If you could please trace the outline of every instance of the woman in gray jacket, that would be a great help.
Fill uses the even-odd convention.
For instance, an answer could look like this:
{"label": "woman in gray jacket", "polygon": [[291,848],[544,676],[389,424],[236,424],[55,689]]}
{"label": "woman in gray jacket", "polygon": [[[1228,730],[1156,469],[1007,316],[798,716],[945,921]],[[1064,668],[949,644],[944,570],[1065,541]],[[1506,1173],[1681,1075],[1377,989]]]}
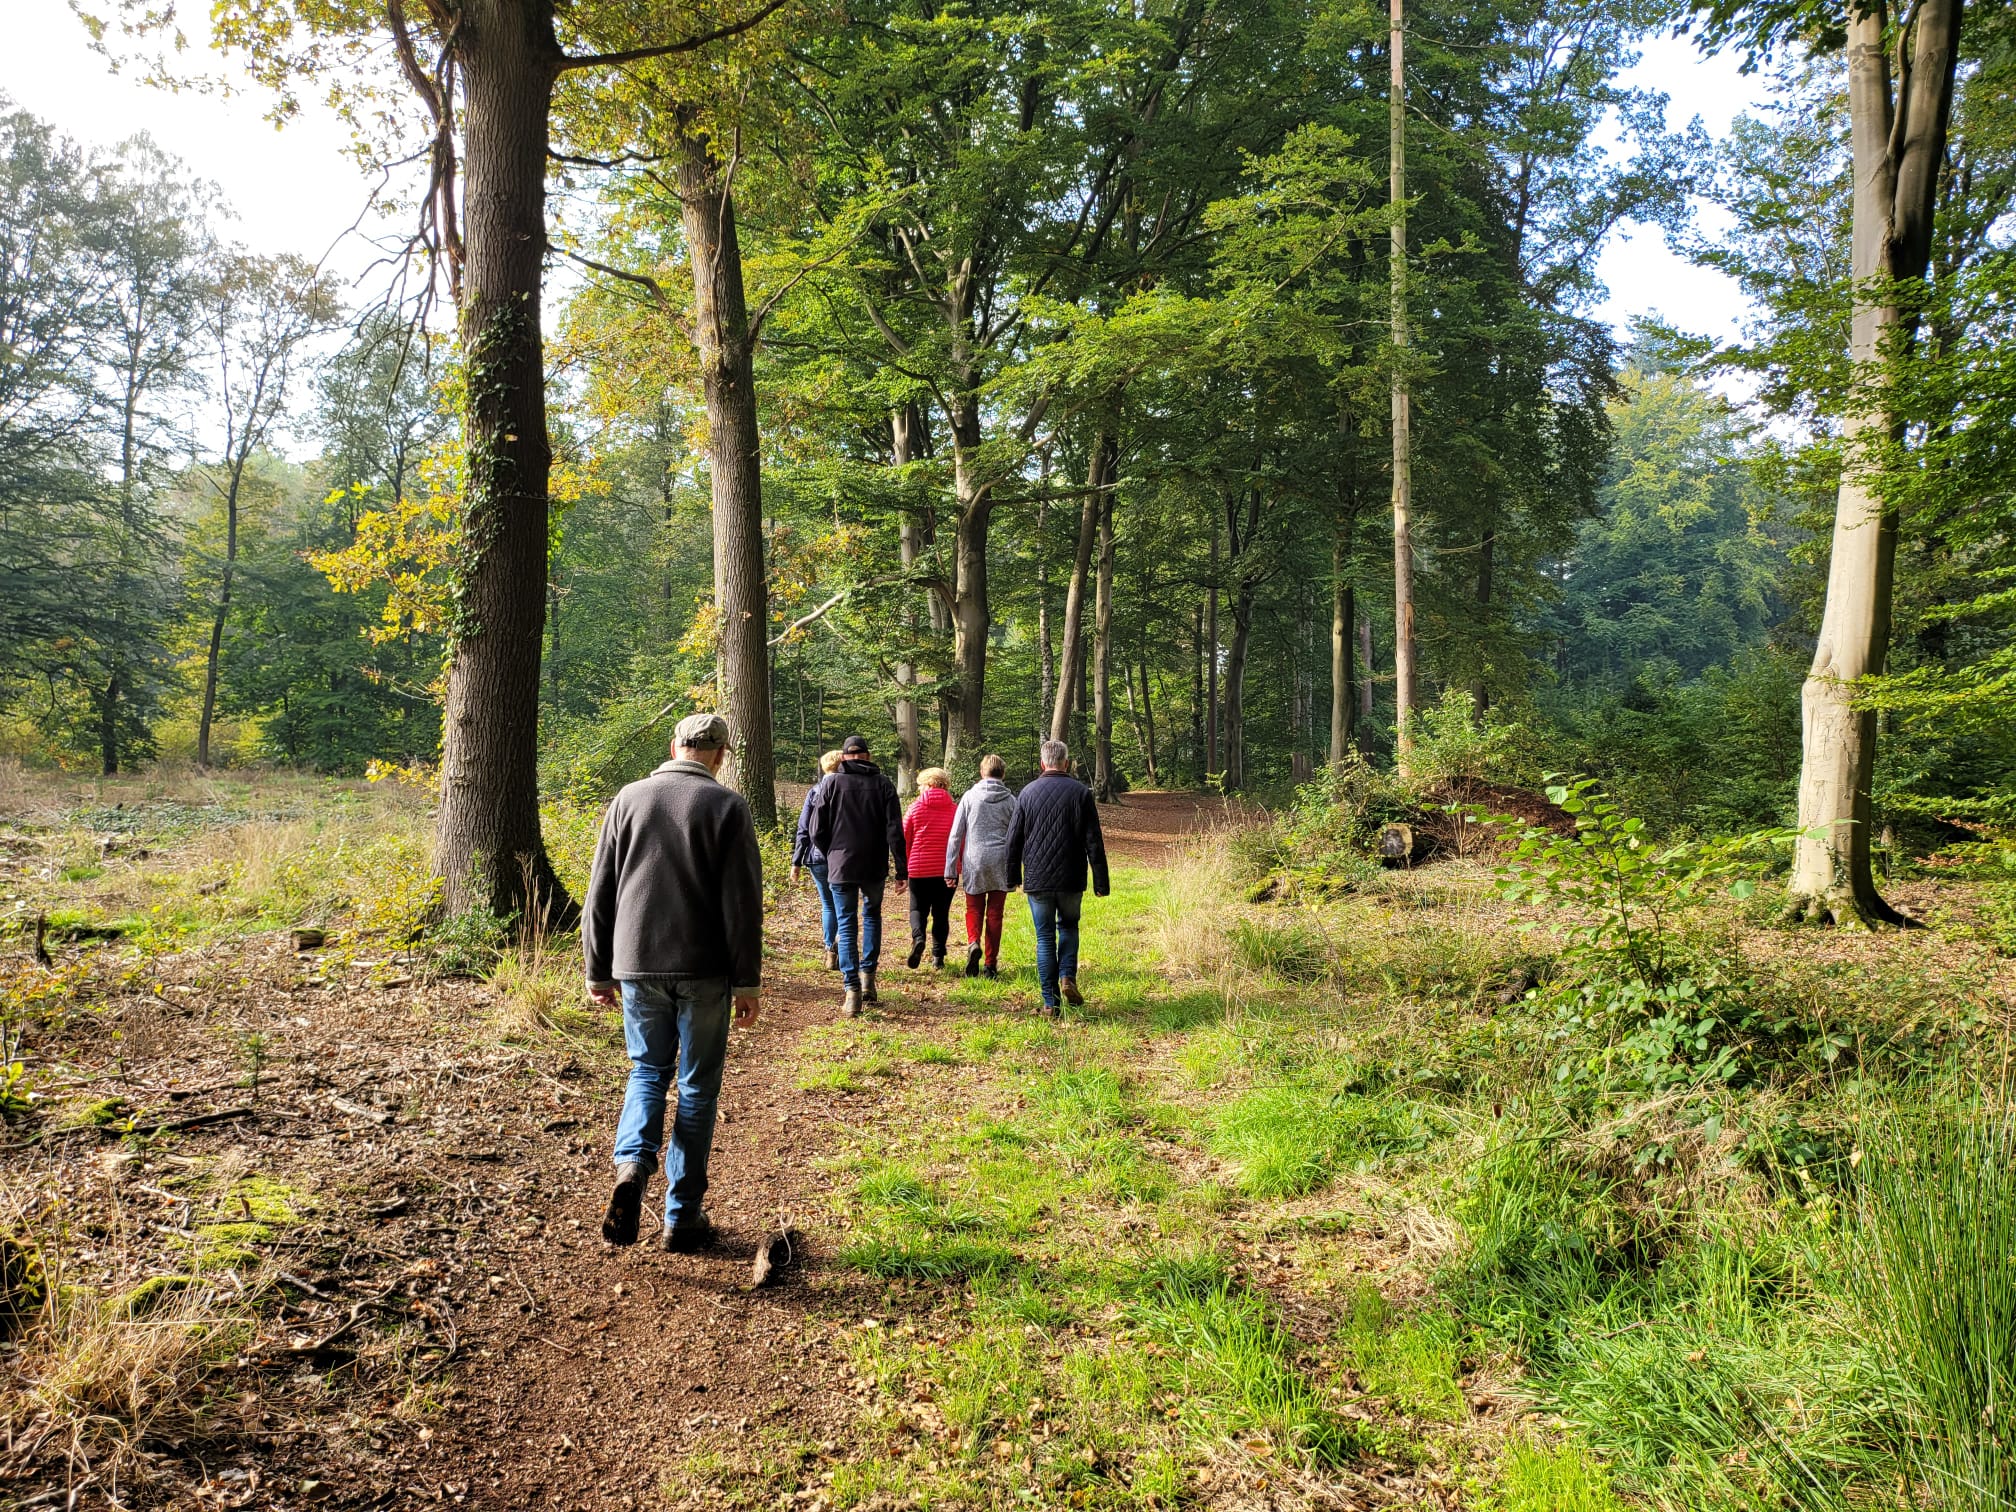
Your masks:
{"label": "woman in gray jacket", "polygon": [[983,973],[990,979],[998,976],[998,958],[1008,885],[1007,841],[1016,799],[1004,781],[1005,763],[999,755],[988,754],[980,762],[981,779],[960,799],[947,846],[945,870],[947,883],[956,883],[966,895],[966,929],[969,943],[965,975],[973,977]]}

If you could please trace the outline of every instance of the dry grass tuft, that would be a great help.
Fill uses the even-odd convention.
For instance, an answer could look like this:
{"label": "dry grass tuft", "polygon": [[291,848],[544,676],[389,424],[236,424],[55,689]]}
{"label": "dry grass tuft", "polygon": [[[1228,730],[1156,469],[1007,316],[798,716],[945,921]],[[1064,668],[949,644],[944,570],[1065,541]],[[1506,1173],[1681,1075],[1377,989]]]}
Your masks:
{"label": "dry grass tuft", "polygon": [[253,1331],[248,1299],[253,1290],[225,1293],[219,1280],[186,1276],[159,1276],[122,1298],[108,1299],[64,1279],[60,1247],[27,1239],[16,1243],[34,1246],[45,1279],[12,1359],[13,1383],[0,1392],[0,1418],[10,1443],[9,1464],[25,1471],[62,1462],[72,1485],[94,1482],[116,1497],[118,1485],[147,1474],[144,1445],[201,1433],[212,1373],[231,1358]]}
{"label": "dry grass tuft", "polygon": [[1178,862],[1168,868],[1152,907],[1151,934],[1164,964],[1173,973],[1223,982],[1236,967],[1228,936],[1233,903],[1239,896],[1236,866],[1225,831],[1213,831],[1187,844]]}

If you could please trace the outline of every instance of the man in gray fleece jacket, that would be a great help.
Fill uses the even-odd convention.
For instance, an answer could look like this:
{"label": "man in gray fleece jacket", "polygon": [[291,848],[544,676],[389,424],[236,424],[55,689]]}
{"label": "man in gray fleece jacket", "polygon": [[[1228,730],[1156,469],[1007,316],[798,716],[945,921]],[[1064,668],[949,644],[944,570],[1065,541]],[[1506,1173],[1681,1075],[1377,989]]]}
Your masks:
{"label": "man in gray fleece jacket", "polygon": [[[603,1224],[603,1237],[618,1246],[637,1242],[644,1190],[665,1148],[667,1187],[662,1249],[685,1253],[704,1247],[713,1233],[702,1208],[731,1018],[751,1024],[759,1011],[763,913],[760,852],[746,800],[716,780],[728,746],[728,725],[719,715],[699,713],[679,722],[670,760],[617,794],[603,818],[583,915],[582,934],[589,997],[608,1007],[621,1000],[631,1071],[614,1147],[616,1183]],[[676,1076],[678,1095],[669,1150],[663,1139],[666,1098]]]}

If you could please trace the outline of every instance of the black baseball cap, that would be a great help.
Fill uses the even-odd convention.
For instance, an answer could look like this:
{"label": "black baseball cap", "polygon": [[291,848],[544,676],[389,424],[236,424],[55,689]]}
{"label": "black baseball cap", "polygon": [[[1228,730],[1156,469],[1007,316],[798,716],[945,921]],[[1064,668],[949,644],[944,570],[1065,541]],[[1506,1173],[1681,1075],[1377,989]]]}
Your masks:
{"label": "black baseball cap", "polygon": [[865,756],[870,754],[870,748],[866,738],[858,734],[846,736],[840,747],[841,755],[846,756]]}

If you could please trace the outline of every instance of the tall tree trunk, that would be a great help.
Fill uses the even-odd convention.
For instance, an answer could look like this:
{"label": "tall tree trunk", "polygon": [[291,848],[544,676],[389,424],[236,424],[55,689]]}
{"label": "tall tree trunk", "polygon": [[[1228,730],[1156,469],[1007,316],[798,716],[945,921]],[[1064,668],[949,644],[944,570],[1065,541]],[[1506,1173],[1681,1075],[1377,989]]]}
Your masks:
{"label": "tall tree trunk", "polygon": [[1191,751],[1195,769],[1192,779],[1201,787],[1209,776],[1204,740],[1205,716],[1205,659],[1202,603],[1194,603],[1192,614],[1193,679],[1191,713]]}
{"label": "tall tree trunk", "polygon": [[1494,588],[1495,549],[1497,537],[1496,527],[1487,527],[1480,538],[1475,598],[1479,611],[1479,662],[1477,675],[1471,689],[1475,715],[1480,721],[1489,710],[1488,667],[1482,658],[1489,643],[1488,634],[1489,614]]}
{"label": "tall tree trunk", "polygon": [[230,606],[237,551],[239,514],[238,507],[243,475],[249,454],[242,450],[231,459],[230,476],[225,495],[226,519],[226,546],[217,602],[207,649],[197,745],[197,765],[207,769],[211,763],[211,733],[217,695],[221,644]]}
{"label": "tall tree trunk", "polygon": [[1365,617],[1358,620],[1359,655],[1365,675],[1359,686],[1359,718],[1370,721],[1374,711],[1375,695],[1373,670],[1374,666],[1374,630],[1371,618]]}
{"label": "tall tree trunk", "polygon": [[1340,766],[1348,759],[1353,742],[1352,734],[1357,696],[1353,646],[1355,610],[1355,588],[1340,578],[1333,582],[1331,641],[1331,673],[1332,679],[1328,762],[1334,767]]}
{"label": "tall tree trunk", "polygon": [[1851,362],[1854,388],[1843,428],[1844,463],[1838,490],[1825,607],[1812,665],[1802,693],[1803,732],[1798,841],[1790,892],[1799,911],[1818,921],[1872,924],[1904,921],[1877,892],[1871,864],[1871,789],[1878,716],[1853,702],[1860,679],[1882,674],[1887,660],[1898,521],[1874,486],[1880,450],[1895,430],[1886,369],[1909,334],[1893,293],[1896,283],[1923,279],[1928,267],[1939,173],[1951,107],[1962,14],[1962,0],[1927,0],[1917,8],[1913,55],[1898,100],[1893,101],[1882,3],[1849,14],[1849,95],[1853,157]]}
{"label": "tall tree trunk", "polygon": [[1234,633],[1226,664],[1224,703],[1224,789],[1231,793],[1244,787],[1244,686],[1250,647],[1255,591],[1258,583],[1250,555],[1259,524],[1262,496],[1258,486],[1248,488],[1243,523],[1228,499],[1227,536],[1235,588],[1233,605]]}
{"label": "tall tree trunk", "polygon": [[1244,716],[1243,695],[1252,624],[1254,591],[1250,581],[1242,576],[1236,586],[1233,604],[1234,633],[1227,657],[1224,699],[1224,742],[1225,752],[1223,786],[1227,792],[1240,791],[1244,785]]}
{"label": "tall tree trunk", "polygon": [[1094,719],[1094,789],[1100,801],[1111,801],[1116,795],[1112,743],[1112,713],[1111,680],[1113,600],[1115,553],[1112,491],[1106,490],[1100,495],[1092,699]]}
{"label": "tall tree trunk", "polygon": [[1219,523],[1214,515],[1210,551],[1210,579],[1206,612],[1206,782],[1221,770],[1219,759],[1220,737],[1219,664]]}
{"label": "tall tree trunk", "polygon": [[1355,509],[1348,508],[1333,538],[1331,639],[1330,650],[1331,688],[1328,759],[1333,768],[1346,762],[1351,746],[1356,688],[1352,641],[1354,636],[1355,586],[1351,579]]}
{"label": "tall tree trunk", "polygon": [[119,746],[117,720],[120,695],[120,674],[115,670],[108,679],[105,687],[98,699],[99,731],[102,773],[107,776],[117,775],[119,768]]}
{"label": "tall tree trunk", "polygon": [[1050,739],[1069,743],[1074,705],[1080,702],[1079,689],[1085,655],[1084,617],[1085,599],[1090,582],[1094,549],[1098,537],[1108,453],[1106,436],[1102,433],[1094,437],[1081,510],[1072,574],[1067,591],[1058,684],[1050,724]]}
{"label": "tall tree trunk", "polygon": [[681,114],[679,179],[682,220],[695,287],[694,334],[708,416],[715,589],[718,624],[717,668],[734,746],[733,782],[745,797],[758,830],[774,829],[777,822],[759,442],[753,372],[753,353],[732,191],[709,139],[691,118]]}
{"label": "tall tree trunk", "polygon": [[1404,0],[1389,0],[1390,41],[1389,115],[1391,238],[1389,265],[1393,368],[1391,381],[1392,509],[1396,631],[1395,662],[1397,764],[1403,777],[1407,773],[1412,743],[1412,721],[1416,705],[1415,620],[1411,527],[1410,390],[1406,366],[1408,346],[1405,148]]}
{"label": "tall tree trunk", "polygon": [[993,484],[981,478],[979,451],[982,441],[982,420],[977,383],[961,389],[947,409],[954,455],[955,537],[952,623],[953,639],[953,686],[944,690],[945,721],[944,761],[950,766],[964,752],[978,753],[982,739],[990,609],[987,550],[993,503]]}
{"label": "tall tree trunk", "polygon": [[[1056,676],[1056,666],[1050,603],[1048,539],[1046,531],[1048,496],[1039,501],[1037,523],[1037,566],[1039,669],[1038,695],[1035,724],[1039,741],[1046,737]],[[1046,496],[1048,488],[1047,456],[1043,485]]]}
{"label": "tall tree trunk", "polygon": [[[916,672],[907,644],[903,658],[895,666],[895,679],[900,688],[894,711],[897,736],[897,794],[907,799],[916,788],[916,773],[921,767],[921,745],[915,696]],[[913,406],[903,405],[892,411],[892,464],[900,470],[913,460],[913,429],[916,416]],[[899,559],[906,578],[913,572],[919,554],[918,523],[906,512],[899,526]],[[906,580],[903,596],[902,622],[907,640],[914,638],[917,627],[915,596]]]}
{"label": "tall tree trunk", "polygon": [[[464,260],[459,325],[468,378],[463,424],[467,463],[462,549],[454,575],[457,607],[445,710],[436,860],[450,913],[481,905],[509,914],[522,906],[564,920],[573,910],[544,853],[538,810],[537,753],[540,670],[548,554],[550,448],[545,405],[541,309],[548,110],[559,58],[547,8],[520,0],[465,0],[457,26],[466,149]],[[528,873],[535,896],[523,898]]]}
{"label": "tall tree trunk", "polygon": [[1157,754],[1157,740],[1152,699],[1149,663],[1144,633],[1139,669],[1141,682],[1141,707],[1145,733],[1144,765],[1148,782],[1151,787],[1160,787],[1159,764]]}

